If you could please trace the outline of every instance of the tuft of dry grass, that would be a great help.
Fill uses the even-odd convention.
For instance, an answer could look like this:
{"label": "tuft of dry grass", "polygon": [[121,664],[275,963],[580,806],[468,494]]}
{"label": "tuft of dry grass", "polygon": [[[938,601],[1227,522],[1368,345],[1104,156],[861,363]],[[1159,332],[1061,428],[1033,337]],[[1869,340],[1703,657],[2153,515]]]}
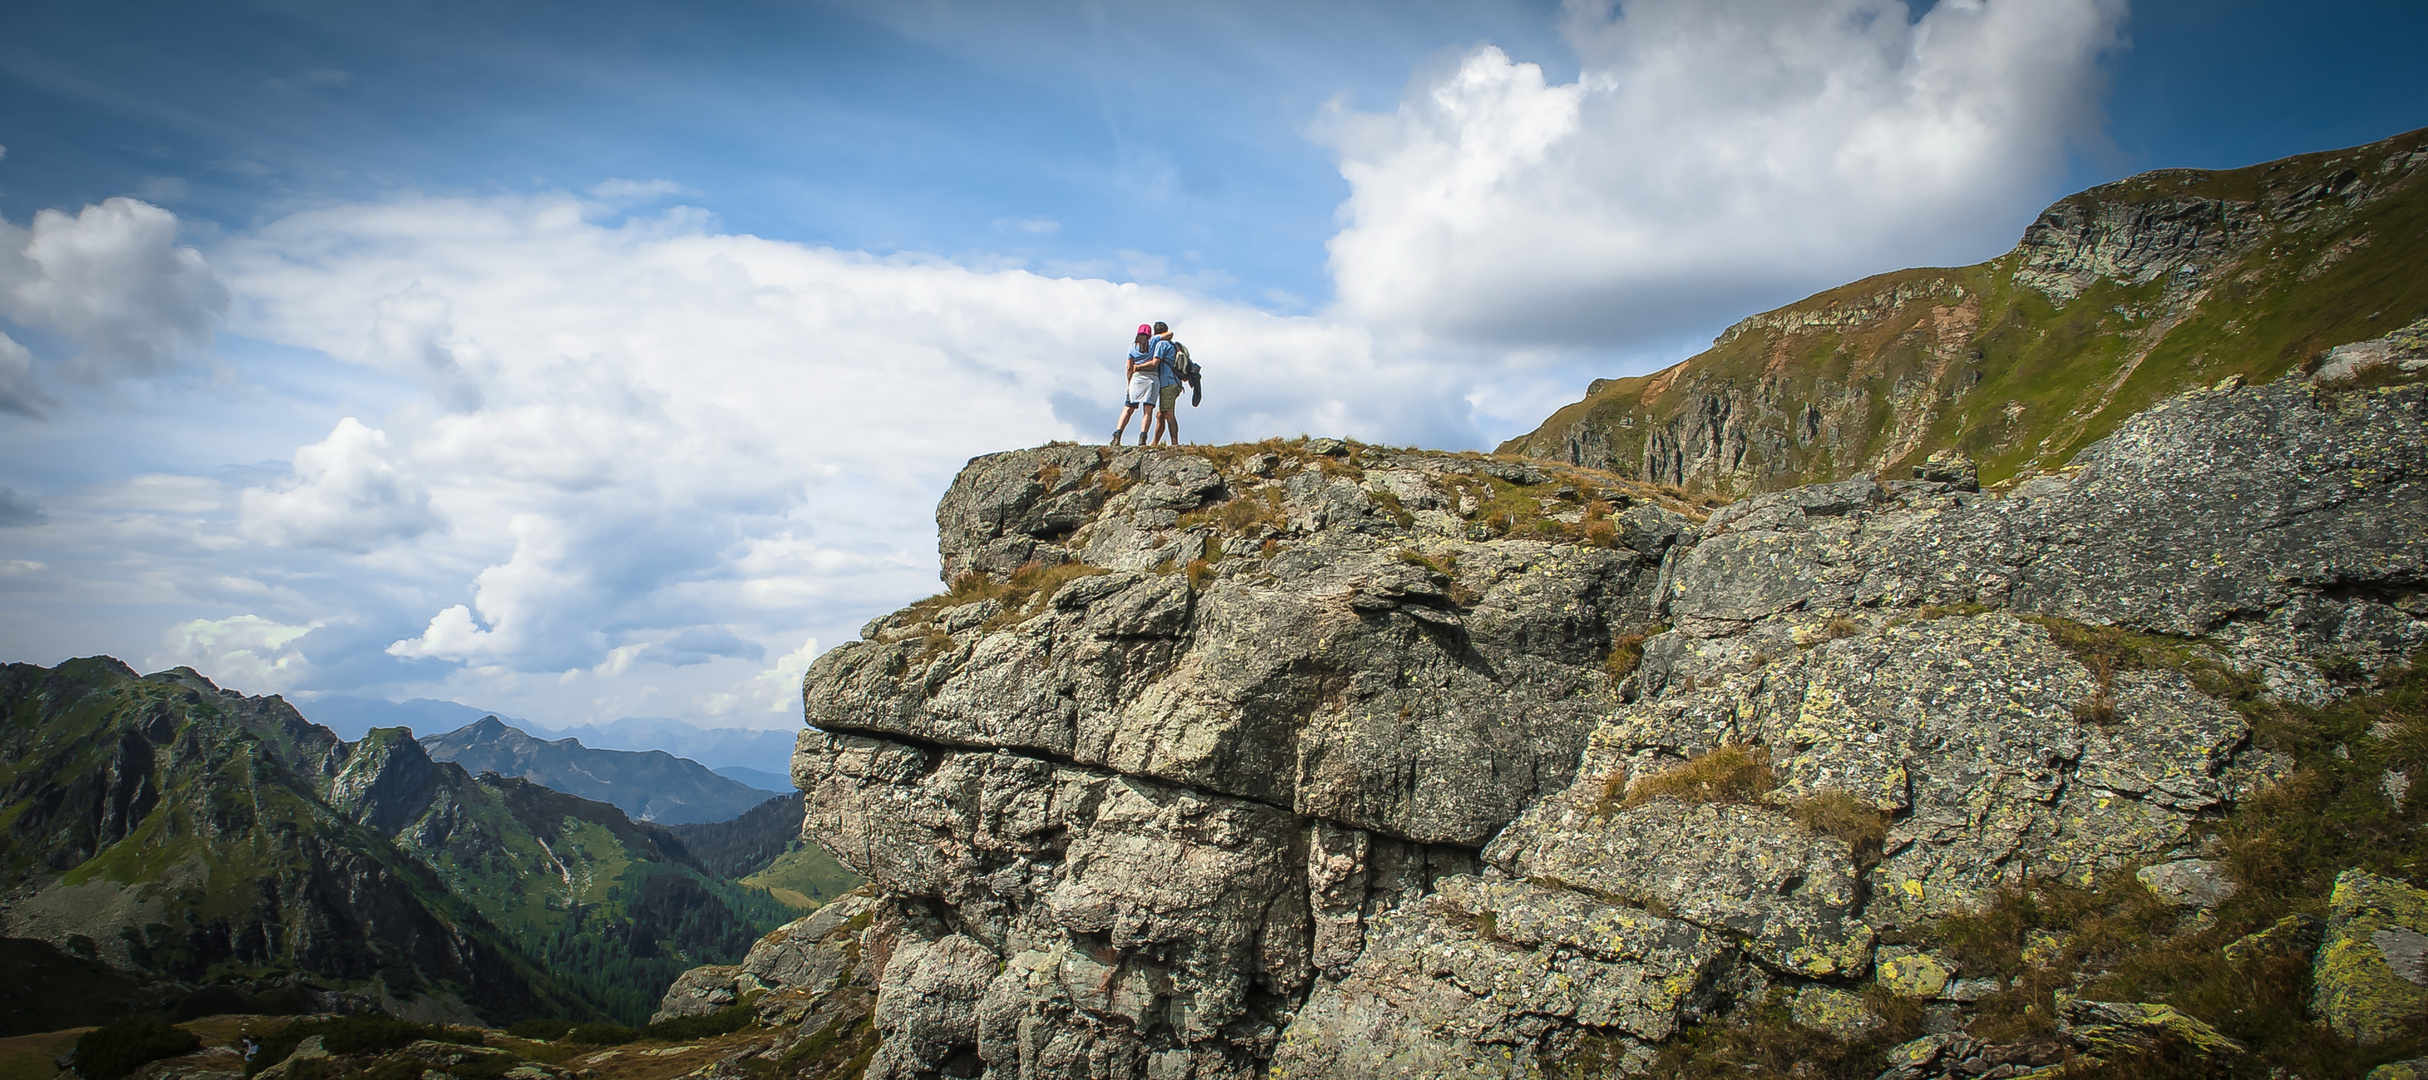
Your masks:
{"label": "tuft of dry grass", "polygon": [[1387,491],[1375,491],[1368,493],[1376,504],[1382,508],[1385,514],[1394,524],[1403,529],[1412,527],[1415,522],[1414,516],[1397,496]]}
{"label": "tuft of dry grass", "polygon": [[1844,791],[1822,790],[1790,802],[1787,808],[1804,828],[1818,835],[1833,836],[1846,841],[1858,854],[1859,858],[1876,857],[1886,839],[1889,815],[1870,804]]}
{"label": "tuft of dry grass", "polygon": [[1178,525],[1182,528],[1210,526],[1221,532],[1232,535],[1242,535],[1259,526],[1280,529],[1288,523],[1283,509],[1284,493],[1279,486],[1267,486],[1256,492],[1236,496],[1221,503],[1188,512],[1179,518]]}
{"label": "tuft of dry grass", "polygon": [[1670,768],[1627,784],[1622,805],[1630,808],[1663,796],[1689,802],[1759,804],[1775,785],[1766,750],[1757,746],[1732,743],[1707,751]]}
{"label": "tuft of dry grass", "polygon": [[2100,726],[2114,725],[2118,719],[2117,703],[2110,689],[2108,672],[2100,672],[2101,688],[2077,702],[2073,708],[2073,715],[2079,721]]}
{"label": "tuft of dry grass", "polygon": [[1666,625],[1655,624],[1621,635],[1613,640],[1611,650],[1603,665],[1613,684],[1622,681],[1640,666],[1644,652],[1644,644],[1649,638],[1667,630]]}
{"label": "tuft of dry grass", "polygon": [[[1050,566],[1030,561],[999,580],[979,571],[956,576],[946,592],[911,604],[897,624],[909,626],[928,622],[944,610],[992,600],[1002,603],[1003,610],[989,619],[984,628],[990,630],[1017,623],[1042,612],[1047,601],[1062,586],[1078,578],[1108,573],[1105,569],[1082,563],[1067,563]],[[941,650],[934,640],[941,631],[928,632],[929,650],[922,658]]]}

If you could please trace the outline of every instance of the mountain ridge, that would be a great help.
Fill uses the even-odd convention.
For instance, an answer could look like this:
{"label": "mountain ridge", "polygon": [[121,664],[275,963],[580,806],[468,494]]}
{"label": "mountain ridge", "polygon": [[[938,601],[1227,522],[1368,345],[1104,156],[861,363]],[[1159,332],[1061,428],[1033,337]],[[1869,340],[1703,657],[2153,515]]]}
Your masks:
{"label": "mountain ridge", "polygon": [[552,740],[540,739],[491,715],[453,731],[419,737],[419,744],[435,759],[457,762],[472,771],[524,778],[559,791],[614,805],[636,818],[668,825],[700,823],[735,819],[766,800],[769,794],[714,772],[699,763],[661,750],[629,751],[594,749],[569,736]]}
{"label": "mountain ridge", "polygon": [[9,760],[0,764],[0,826],[12,841],[0,866],[0,925],[8,935],[45,940],[74,955],[194,986],[228,984],[245,995],[300,990],[314,1007],[376,1010],[428,1020],[546,1016],[646,1018],[662,985],[695,962],[739,957],[759,934],[794,915],[771,895],[703,872],[671,831],[630,819],[616,807],[431,758],[405,728],[376,728],[352,743],[305,719],[283,700],[225,692],[188,668],[143,677],[113,658],[87,658],[46,670],[21,663],[3,668]]}
{"label": "mountain ridge", "polygon": [[2331,347],[2380,337],[2428,314],[2428,128],[2357,147],[2301,155],[2231,170],[2158,169],[2062,198],[2042,213],[2010,252],[1972,267],[1903,269],[1855,281],[1732,324],[1706,351],[1650,375],[1594,380],[1583,400],[1556,411],[1533,431],[1502,443],[1499,452],[1587,465],[1658,483],[1734,495],[1848,478],[1900,476],[1933,451],[1958,451],[1979,462],[1980,478],[1989,484],[2060,465],[2129,416],[2181,391],[2231,378],[2260,384],[2305,367]]}

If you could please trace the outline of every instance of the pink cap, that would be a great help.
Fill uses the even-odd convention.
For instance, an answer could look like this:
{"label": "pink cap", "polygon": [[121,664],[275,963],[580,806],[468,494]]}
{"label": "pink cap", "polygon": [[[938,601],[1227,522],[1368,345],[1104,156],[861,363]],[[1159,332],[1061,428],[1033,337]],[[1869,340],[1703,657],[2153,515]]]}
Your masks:
{"label": "pink cap", "polygon": [[1137,329],[1138,334],[1152,335],[1152,327],[1148,324],[1140,324]]}

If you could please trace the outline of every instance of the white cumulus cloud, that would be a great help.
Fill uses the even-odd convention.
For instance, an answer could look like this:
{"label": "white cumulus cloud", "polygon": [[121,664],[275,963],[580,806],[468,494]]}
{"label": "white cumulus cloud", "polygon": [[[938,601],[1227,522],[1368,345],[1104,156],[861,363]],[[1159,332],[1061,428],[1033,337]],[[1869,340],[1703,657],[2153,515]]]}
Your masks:
{"label": "white cumulus cloud", "polygon": [[145,663],[152,671],[178,666],[190,666],[223,687],[253,694],[270,694],[292,688],[310,673],[310,663],[294,645],[318,625],[286,625],[248,613],[217,620],[197,619],[172,627],[165,636],[164,650],[149,657]]}
{"label": "white cumulus cloud", "polygon": [[275,545],[313,545],[362,552],[414,537],[441,524],[430,506],[430,494],[418,480],[398,470],[384,431],[368,427],[353,417],[344,417],[321,442],[300,448],[294,453],[292,475],[276,488],[247,488],[240,496],[241,530],[250,540]]}
{"label": "white cumulus cloud", "polygon": [[1340,313],[1369,325],[1429,338],[1503,345],[1604,343],[1694,328],[1840,281],[1916,263],[1977,261],[2009,245],[2061,169],[2069,142],[2096,137],[2102,54],[2118,45],[2123,0],[1942,0],[1913,20],[1901,0],[1570,0],[1564,30],[1580,61],[1579,78],[1562,84],[1489,44],[1472,49],[1448,72],[1419,80],[1393,114],[1336,114],[1325,127],[1352,190],[1330,248]]}
{"label": "white cumulus cloud", "polygon": [[205,351],[228,302],[228,294],[196,248],[176,244],[179,222],[171,212],[138,200],[117,196],[72,216],[56,210],[39,211],[28,229],[0,219],[0,314],[20,323],[58,333],[84,348],[69,369],[86,378],[151,375],[170,369],[179,357]]}

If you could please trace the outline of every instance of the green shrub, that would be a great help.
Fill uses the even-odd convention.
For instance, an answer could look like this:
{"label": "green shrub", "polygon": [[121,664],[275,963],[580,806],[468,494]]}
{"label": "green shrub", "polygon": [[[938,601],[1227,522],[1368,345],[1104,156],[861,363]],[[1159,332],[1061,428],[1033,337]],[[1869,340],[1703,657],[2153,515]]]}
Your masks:
{"label": "green shrub", "polygon": [[579,1024],[571,1028],[565,1037],[568,1041],[592,1045],[607,1046],[629,1043],[639,1038],[641,1033],[634,1029],[617,1024],[601,1022]]}
{"label": "green shrub", "polygon": [[699,1040],[732,1033],[751,1024],[754,1019],[753,1009],[743,1004],[735,1004],[704,1014],[674,1018],[649,1024],[644,1031],[649,1038],[673,1041]]}
{"label": "green shrub", "polygon": [[569,1021],[554,1019],[528,1019],[516,1023],[505,1029],[508,1035],[519,1038],[543,1041],[550,1041],[564,1037],[575,1026]]}
{"label": "green shrub", "polygon": [[85,1080],[117,1080],[152,1061],[193,1052],[200,1047],[200,1039],[193,1033],[166,1023],[152,1022],[126,1022],[105,1025],[78,1037],[73,1050],[73,1069]]}

